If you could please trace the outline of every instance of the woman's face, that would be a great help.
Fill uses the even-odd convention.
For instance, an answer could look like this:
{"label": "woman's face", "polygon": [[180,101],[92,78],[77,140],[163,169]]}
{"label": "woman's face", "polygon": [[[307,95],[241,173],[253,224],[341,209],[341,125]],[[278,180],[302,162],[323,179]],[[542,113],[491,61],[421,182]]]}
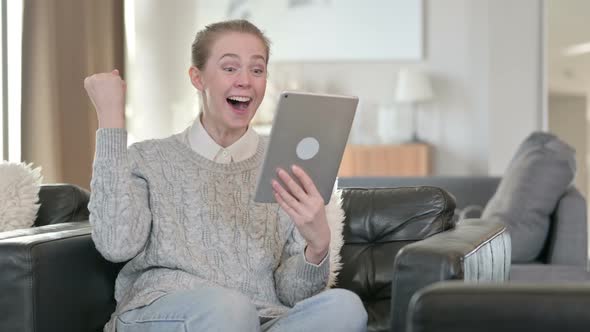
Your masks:
{"label": "woman's face", "polygon": [[192,83],[202,93],[204,109],[204,118],[218,130],[241,131],[246,129],[263,99],[265,93],[267,76],[266,60],[266,49],[263,42],[256,36],[246,33],[229,32],[222,35],[212,44],[207,61],[202,71],[193,66],[189,71]]}

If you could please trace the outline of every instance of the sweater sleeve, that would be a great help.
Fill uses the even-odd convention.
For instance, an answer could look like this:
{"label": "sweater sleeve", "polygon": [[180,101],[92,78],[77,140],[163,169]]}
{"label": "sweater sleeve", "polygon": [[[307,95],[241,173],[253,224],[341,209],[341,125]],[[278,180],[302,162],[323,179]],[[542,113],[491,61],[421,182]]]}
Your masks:
{"label": "sweater sleeve", "polygon": [[281,262],[274,274],[277,294],[280,300],[285,304],[292,307],[298,302],[314,295],[323,290],[327,284],[330,271],[330,263],[329,254],[317,265],[307,262],[304,254],[306,243],[304,239],[291,221],[288,215],[281,210],[279,214],[279,222],[285,222],[290,223],[287,240],[283,250]]}
{"label": "sweater sleeve", "polygon": [[124,129],[108,128],[100,128],[96,134],[96,150],[91,183],[91,195],[89,205],[90,216],[89,220],[92,226],[92,238],[98,251],[108,260],[115,262],[121,262],[129,260],[137,255],[144,247],[148,239],[152,217],[148,201],[148,188],[146,180],[138,172],[137,167],[141,162],[141,157],[138,151],[132,148],[127,149],[127,133]]}

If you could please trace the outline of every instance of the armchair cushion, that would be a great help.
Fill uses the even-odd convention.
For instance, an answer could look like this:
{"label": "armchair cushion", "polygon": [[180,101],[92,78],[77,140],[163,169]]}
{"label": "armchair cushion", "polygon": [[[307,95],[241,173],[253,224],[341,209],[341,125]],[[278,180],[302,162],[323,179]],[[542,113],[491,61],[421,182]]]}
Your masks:
{"label": "armchair cushion", "polygon": [[486,207],[482,215],[483,219],[497,220],[506,224],[512,239],[512,259],[513,263],[533,262],[539,258],[548,237],[550,225],[550,216],[555,209],[558,201],[572,182],[575,174],[575,151],[568,145],[552,134],[537,132],[530,135],[519,147],[499,185],[496,192]]}
{"label": "armchair cushion", "polygon": [[590,281],[590,272],[583,267],[577,266],[537,264],[518,264],[512,266],[510,273],[510,280],[513,281],[535,282],[554,283],[575,282]]}

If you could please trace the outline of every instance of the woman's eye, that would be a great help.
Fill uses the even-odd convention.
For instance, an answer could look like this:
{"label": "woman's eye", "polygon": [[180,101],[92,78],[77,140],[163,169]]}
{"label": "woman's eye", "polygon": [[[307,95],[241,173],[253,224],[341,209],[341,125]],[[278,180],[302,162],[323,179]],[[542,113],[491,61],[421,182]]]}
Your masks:
{"label": "woman's eye", "polygon": [[262,69],[257,69],[259,68],[253,70],[253,71],[255,75],[260,75],[264,74],[264,70]]}
{"label": "woman's eye", "polygon": [[223,70],[227,72],[235,72],[237,69],[234,67],[224,67]]}

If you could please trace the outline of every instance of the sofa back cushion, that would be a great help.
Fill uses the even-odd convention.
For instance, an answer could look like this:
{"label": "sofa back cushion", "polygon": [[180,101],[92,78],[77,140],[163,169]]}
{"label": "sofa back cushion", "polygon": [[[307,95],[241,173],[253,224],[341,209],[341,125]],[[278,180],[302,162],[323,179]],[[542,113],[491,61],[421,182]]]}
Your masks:
{"label": "sofa back cushion", "polygon": [[418,176],[414,177],[404,176],[378,176],[356,177],[342,177],[337,180],[340,187],[351,187],[374,188],[387,187],[385,188],[404,187],[428,186],[437,187],[443,189],[453,196],[457,208],[456,213],[470,207],[477,206],[483,209],[495,192],[501,179],[500,177],[492,176]]}
{"label": "sofa back cushion", "polygon": [[575,150],[552,134],[541,132],[535,132],[525,139],[518,149],[510,163],[500,183],[496,192],[484,210],[482,218],[502,221],[507,227],[512,239],[512,263],[526,263],[536,261],[540,256],[548,238],[551,220],[550,216],[555,209],[559,200],[573,181],[576,169],[575,162]]}
{"label": "sofa back cushion", "polygon": [[87,206],[89,201],[90,193],[86,190],[75,185],[69,184],[46,184],[41,186],[39,197],[40,206],[34,226],[41,226],[68,222],[72,222],[88,220],[89,214]]}
{"label": "sofa back cushion", "polygon": [[452,218],[455,205],[453,198],[444,190],[434,187],[402,187],[400,188],[380,188],[366,189],[344,188],[342,192],[342,204],[345,214],[343,234],[345,242],[341,252],[343,266],[338,278],[337,287],[345,288],[353,291],[361,297],[369,314],[369,331],[385,331],[390,329],[391,284],[393,277],[393,265],[396,254],[403,246],[423,239],[440,232],[453,228]]}

